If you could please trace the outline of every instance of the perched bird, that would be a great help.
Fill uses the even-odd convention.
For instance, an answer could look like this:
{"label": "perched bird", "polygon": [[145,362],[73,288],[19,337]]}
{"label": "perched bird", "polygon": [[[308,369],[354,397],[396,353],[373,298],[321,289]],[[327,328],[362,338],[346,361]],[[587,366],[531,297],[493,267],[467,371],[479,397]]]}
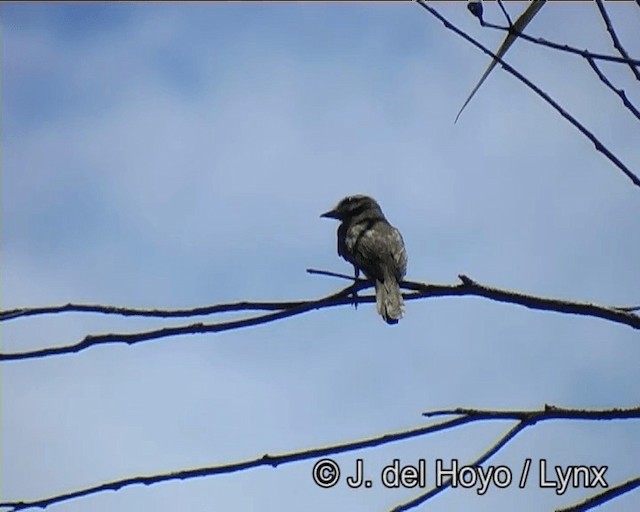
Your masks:
{"label": "perched bird", "polygon": [[403,314],[404,304],[399,285],[406,273],[407,256],[402,237],[399,231],[388,223],[379,205],[373,198],[362,195],[354,195],[342,199],[335,208],[322,214],[321,217],[339,219],[341,223],[337,231],[337,242],[338,254],[353,265],[357,277],[360,270],[375,283],[377,311],[388,324],[396,324]]}

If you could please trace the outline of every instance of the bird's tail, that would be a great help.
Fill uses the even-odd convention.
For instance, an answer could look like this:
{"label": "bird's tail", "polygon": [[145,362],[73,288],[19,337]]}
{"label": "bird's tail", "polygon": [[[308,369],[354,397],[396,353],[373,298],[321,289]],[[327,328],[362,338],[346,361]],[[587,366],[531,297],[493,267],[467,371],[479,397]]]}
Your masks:
{"label": "bird's tail", "polygon": [[404,309],[404,304],[399,285],[394,277],[387,276],[383,282],[378,280],[375,281],[377,311],[388,324],[396,324],[403,315]]}

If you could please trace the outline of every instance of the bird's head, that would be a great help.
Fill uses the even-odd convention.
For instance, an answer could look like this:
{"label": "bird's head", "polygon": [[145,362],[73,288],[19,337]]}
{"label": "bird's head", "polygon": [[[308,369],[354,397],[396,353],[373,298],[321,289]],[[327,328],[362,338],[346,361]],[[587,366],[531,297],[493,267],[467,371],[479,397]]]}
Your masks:
{"label": "bird's head", "polygon": [[344,220],[352,218],[364,212],[369,212],[383,216],[381,209],[377,202],[371,197],[363,195],[354,195],[352,196],[348,196],[343,199],[331,210],[321,214],[321,217],[338,219],[339,220]]}

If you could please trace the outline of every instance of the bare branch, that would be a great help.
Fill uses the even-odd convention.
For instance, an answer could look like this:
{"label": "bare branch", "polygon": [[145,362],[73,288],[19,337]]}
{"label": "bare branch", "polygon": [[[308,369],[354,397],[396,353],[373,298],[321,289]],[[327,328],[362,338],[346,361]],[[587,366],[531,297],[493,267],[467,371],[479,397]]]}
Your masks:
{"label": "bare branch", "polygon": [[[519,420],[517,424],[506,433],[493,445],[474,461],[464,465],[473,466],[479,466],[488,460],[517,435],[529,426],[541,421],[556,419],[597,420],[630,419],[640,419],[640,407],[625,409],[588,410],[580,409],[572,409],[562,408],[546,404],[543,410],[516,410],[508,411],[465,409],[461,408],[450,410],[431,411],[422,414],[427,417],[462,414],[464,418],[479,420]],[[392,512],[400,512],[415,508],[451,486],[453,479],[449,479],[440,486],[435,486],[428,491],[394,508]]]}
{"label": "bare branch", "polygon": [[[620,41],[612,25],[603,3],[602,0],[596,0],[596,3],[604,22],[605,22],[606,28],[610,35],[614,46],[617,49],[621,56],[630,61],[631,59]],[[636,66],[630,62],[629,62],[629,66],[636,78],[636,79],[640,81],[640,72]]]}
{"label": "bare branch", "polygon": [[69,312],[94,313],[109,315],[153,317],[162,318],[180,317],[181,318],[239,311],[274,311],[296,307],[303,304],[299,302],[253,302],[243,301],[241,302],[215,305],[186,309],[174,309],[170,310],[120,307],[94,304],[78,304],[70,303],[58,306],[31,307],[0,311],[0,322],[19,318],[49,314],[55,314]]}
{"label": "bare branch", "polygon": [[565,508],[556,510],[556,512],[580,512],[585,511],[600,505],[631,491],[640,486],[640,476],[629,480],[617,486],[612,487],[605,491],[589,498],[578,504]]}
{"label": "bare branch", "polygon": [[367,280],[355,278],[355,277],[340,273],[309,268],[310,269],[306,269],[306,272],[312,275],[319,275],[339,278],[357,282],[359,281],[366,282]]}
{"label": "bare branch", "polygon": [[275,468],[279,465],[365,449],[422,436],[431,433],[451,429],[474,420],[465,418],[457,418],[445,422],[386,434],[354,442],[344,443],[297,452],[274,455],[265,454],[264,456],[243,462],[185,470],[149,476],[142,476],[123,479],[31,502],[21,501],[0,503],[0,507],[8,507],[15,511],[33,507],[45,508],[51,505],[81,497],[96,494],[106,490],[118,490],[124,487],[137,484],[150,485],[170,480],[179,479],[183,480],[220,474],[227,474],[248,469],[264,466],[271,466]]}
{"label": "bare branch", "polygon": [[600,60],[622,64],[633,64],[640,65],[640,60],[629,57],[628,58],[605,54],[596,53],[586,49],[581,49],[565,44],[556,43],[541,37],[534,37],[512,27],[498,25],[488,22],[484,22],[483,26],[489,28],[502,31],[509,32],[526,41],[534,44],[569,53],[579,55],[586,59],[591,58],[595,60]]}
{"label": "bare branch", "polygon": [[640,120],[640,112],[628,99],[624,91],[624,90],[615,88],[615,87],[601,71],[598,67],[595,62],[592,58],[588,57],[587,59],[590,65],[595,72],[603,83],[617,95],[620,97],[623,103],[628,110],[630,110],[637,119]]}
{"label": "bare branch", "polygon": [[[351,285],[335,293],[316,300],[299,301],[294,303],[281,303],[282,308],[272,313],[231,321],[215,323],[198,323],[131,333],[112,333],[87,335],[82,340],[68,345],[21,352],[0,353],[0,361],[23,360],[78,352],[93,346],[114,343],[126,343],[130,345],[173,336],[221,332],[259,325],[319,309],[344,305],[375,302],[375,297],[371,295],[352,297],[353,292],[373,287],[370,281],[359,279]],[[406,300],[415,300],[432,297],[461,296],[474,296],[487,298],[495,301],[519,305],[532,309],[595,317],[630,326],[635,329],[640,329],[640,315],[619,308],[583,302],[546,298],[482,285],[465,275],[460,274],[461,283],[456,285],[438,285],[407,281],[401,283],[401,288],[415,292],[402,294]],[[328,275],[353,280],[345,275],[310,269],[311,273]],[[220,308],[223,306],[210,306],[209,308]]]}
{"label": "bare branch", "polygon": [[[499,438],[497,442],[486,451],[476,460],[466,465],[473,466],[481,465],[508,443],[512,439],[529,425],[522,421],[513,426],[509,431]],[[434,486],[429,491],[418,496],[398,506],[393,508],[393,512],[400,512],[412,509],[425,502],[450,487],[452,483],[453,479],[449,479],[440,486]]]}
{"label": "bare branch", "polygon": [[[461,417],[438,423],[397,432],[390,432],[361,440],[276,455],[267,454],[250,460],[228,464],[204,467],[148,476],[141,476],[122,479],[34,501],[9,501],[0,503],[0,507],[17,511],[34,507],[41,508],[110,490],[116,491],[125,487],[138,484],[149,485],[177,479],[184,480],[231,473],[264,466],[276,467],[285,464],[372,448],[452,429],[465,424],[489,420],[505,420],[520,419],[517,425],[513,428],[472,464],[479,465],[486,461],[518,433],[525,428],[541,421],[561,419],[593,419],[607,420],[640,419],[640,408],[622,409],[609,409],[596,411],[564,409],[546,405],[543,410],[521,411],[503,411],[455,409],[450,411],[435,411],[424,415],[431,416],[446,414],[455,414]],[[445,483],[445,489],[450,483]]]}
{"label": "bare branch", "polygon": [[511,19],[506,9],[503,4],[503,2],[502,0],[498,0],[498,2],[499,6],[503,13],[508,23],[509,27],[513,27],[513,24]]}
{"label": "bare branch", "polygon": [[640,316],[629,312],[612,307],[597,305],[592,303],[545,298],[491,287],[480,284],[464,275],[458,277],[463,281],[464,287],[458,287],[467,292],[460,294],[480,296],[501,302],[516,304],[532,309],[591,316],[625,324],[640,330]]}
{"label": "bare branch", "polygon": [[628,408],[586,409],[567,408],[546,404],[541,410],[496,410],[459,408],[448,410],[427,411],[422,415],[430,418],[442,416],[460,415],[471,418],[487,420],[518,420],[533,424],[541,420],[560,419],[585,420],[640,419],[640,406]]}
{"label": "bare branch", "polygon": [[488,55],[497,60],[505,70],[520,80],[553,107],[560,115],[566,119],[594,144],[595,148],[604,155],[630,179],[636,186],[640,188],[640,178],[636,175],[611,152],[608,148],[574,117],[566,111],[554,100],[547,94],[523,75],[497,56],[476,40],[451,23],[436,10],[430,6],[426,4],[425,0],[417,0],[417,3],[438,19],[450,30],[454,32]]}
{"label": "bare branch", "polygon": [[[244,319],[210,324],[199,323],[158,329],[133,333],[111,333],[85,336],[82,340],[70,345],[9,354],[4,353],[0,354],[0,361],[31,359],[78,352],[96,345],[115,343],[126,343],[131,345],[146,341],[179,335],[221,332],[257,325],[304,313],[315,309],[353,303],[353,298],[346,298],[356,284],[322,299],[313,301],[305,301],[294,307],[280,310],[274,313],[256,316]],[[376,299],[372,297],[360,297],[360,302],[371,302]]]}
{"label": "bare branch", "polygon": [[[105,305],[68,303],[64,305],[54,306],[30,307],[0,311],[0,322],[26,317],[70,312],[83,313],[95,313],[109,315],[153,317],[162,318],[181,318],[242,311],[277,311],[294,308],[305,304],[310,301],[277,302],[271,301],[243,301],[234,303],[229,303],[185,309],[159,309],[131,308]],[[321,270],[307,269],[307,273],[335,277],[357,282],[357,288],[366,287],[368,281],[344,274]]]}
{"label": "bare branch", "polygon": [[640,306],[621,306],[619,307],[614,308],[621,311],[629,312],[640,311]]}

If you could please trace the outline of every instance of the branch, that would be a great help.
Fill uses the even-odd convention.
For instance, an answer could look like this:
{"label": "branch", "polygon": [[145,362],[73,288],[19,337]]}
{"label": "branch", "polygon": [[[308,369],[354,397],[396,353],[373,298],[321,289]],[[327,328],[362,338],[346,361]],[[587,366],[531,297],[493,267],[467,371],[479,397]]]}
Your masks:
{"label": "branch", "polygon": [[[239,320],[209,324],[200,323],[170,327],[134,333],[115,333],[88,335],[76,343],[69,345],[15,353],[0,353],[0,361],[31,359],[78,352],[93,346],[112,343],[126,343],[131,345],[146,341],[179,335],[215,332],[222,332],[262,324],[300,314],[316,309],[344,304],[353,304],[353,299],[347,296],[360,284],[355,284],[336,293],[315,301],[304,301],[293,307],[265,315],[261,315]],[[361,297],[358,302],[373,302],[375,297]]]}
{"label": "branch", "polygon": [[623,306],[619,307],[616,307],[617,310],[628,312],[640,311],[640,306]]}
{"label": "branch", "polygon": [[[278,311],[302,306],[310,301],[277,302],[269,301],[241,301],[243,302],[230,303],[186,309],[159,309],[131,308],[105,305],[68,303],[64,305],[54,306],[30,307],[0,311],[0,322],[26,317],[69,312],[94,313],[109,315],[153,317],[162,318],[184,318],[196,316],[204,316],[212,314],[245,311]],[[342,278],[359,283],[358,290],[367,281],[343,274],[319,270],[307,269],[308,273]]]}
{"label": "branch", "polygon": [[[461,414],[466,418],[476,420],[519,420],[517,424],[502,436],[493,445],[474,461],[463,465],[476,467],[482,465],[494,455],[512,439],[526,428],[538,422],[555,419],[598,420],[627,419],[640,419],[640,407],[626,409],[586,410],[562,408],[546,404],[543,410],[516,410],[506,411],[467,409],[461,408],[450,410],[442,410],[423,413],[423,416],[430,417]],[[418,506],[451,486],[453,480],[449,479],[440,486],[435,486],[428,491],[394,508],[392,512],[399,512],[408,510]]]}
{"label": "branch", "polygon": [[503,420],[526,415],[529,419],[520,421],[517,426],[504,436],[474,464],[480,464],[494,454],[520,431],[537,422],[559,419],[598,419],[605,420],[640,419],[640,407],[625,409],[609,409],[590,411],[545,406],[541,411],[503,411],[455,409],[451,411],[436,411],[425,416],[435,416],[445,414],[459,415],[459,417],[439,423],[396,432],[391,432],[361,440],[276,455],[267,454],[250,460],[228,464],[197,468],[148,476],[140,476],[117,480],[67,493],[32,501],[9,501],[0,503],[0,507],[18,511],[33,507],[46,508],[51,505],[111,490],[116,491],[125,487],[138,484],[149,485],[177,479],[183,480],[236,472],[264,466],[276,467],[280,465],[366,449],[453,429],[465,424],[489,420]]}
{"label": "branch", "polygon": [[462,284],[455,286],[434,285],[405,281],[400,284],[403,288],[416,291],[417,293],[403,295],[408,300],[430,297],[457,296],[475,296],[487,298],[495,301],[520,305],[532,309],[595,317],[627,325],[636,329],[640,329],[640,315],[634,314],[631,308],[623,308],[599,305],[586,302],[572,301],[541,297],[482,285],[465,275],[459,275]]}
{"label": "branch", "polygon": [[637,119],[640,120],[640,112],[628,99],[624,91],[624,90],[615,88],[615,87],[601,71],[597,66],[594,60],[589,57],[587,59],[591,67],[598,76],[601,81],[611,90],[620,97],[623,103],[628,110],[630,110]]}
{"label": "branch", "polygon": [[556,510],[556,512],[580,512],[585,511],[600,505],[626,493],[630,492],[635,488],[640,486],[640,477],[633,478],[621,484],[589,498],[578,504],[565,508]]}
{"label": "branch", "polygon": [[495,410],[460,408],[448,410],[436,410],[423,413],[424,417],[432,418],[442,416],[460,415],[477,420],[517,420],[532,424],[542,421],[554,419],[593,420],[634,419],[640,419],[640,405],[635,407],[627,408],[595,409],[583,409],[567,408],[546,404],[541,410]]}
{"label": "branch", "polygon": [[[69,345],[11,353],[0,353],[0,361],[21,360],[32,359],[79,352],[93,346],[114,343],[126,343],[130,345],[152,340],[181,335],[221,332],[259,325],[308,312],[312,310],[345,305],[375,302],[375,297],[371,295],[352,297],[352,292],[373,287],[372,283],[366,280],[358,279],[351,285],[335,293],[316,300],[299,301],[294,303],[281,303],[283,308],[273,313],[231,321],[205,324],[199,323],[169,327],[133,333],[111,333],[87,335],[81,340]],[[626,309],[583,302],[546,298],[482,285],[465,275],[459,275],[461,283],[456,285],[435,285],[410,281],[402,281],[401,288],[415,292],[402,295],[407,301],[433,297],[464,296],[474,296],[487,298],[491,300],[519,305],[532,309],[594,317],[630,326],[635,329],[640,329],[640,315]],[[309,273],[327,275],[353,280],[353,278],[340,274],[320,270],[308,269]],[[209,306],[213,308],[222,306]]]}
{"label": "branch", "polygon": [[[478,458],[465,466],[479,466],[485,462],[528,426],[526,423],[521,421],[514,426],[505,434],[499,438],[497,442],[493,445]],[[414,508],[428,500],[451,486],[453,479],[449,479],[440,486],[434,486],[427,492],[420,495],[413,499],[393,508],[391,512],[399,512],[408,510]]]}
{"label": "branch", "polygon": [[635,75],[636,79],[640,81],[640,73],[637,68],[634,64],[630,62],[629,56],[619,39],[611,23],[611,21],[607,13],[602,0],[596,0],[596,3],[604,22],[605,22],[606,28],[610,35],[614,46],[617,49],[621,56],[629,61],[629,66],[634,75]]}
{"label": "branch", "polygon": [[63,305],[53,306],[18,308],[4,311],[0,311],[0,322],[19,318],[49,314],[55,314],[69,312],[96,313],[108,315],[155,317],[160,318],[203,316],[218,313],[261,310],[266,311],[280,310],[300,306],[302,302],[244,302],[231,303],[187,309],[177,309],[169,310],[120,307],[94,304],[78,304],[70,303]]}
{"label": "branch", "polygon": [[503,4],[502,0],[498,0],[498,2],[499,6],[503,13],[508,23],[509,27],[513,27],[513,24],[511,19],[506,9]]}
{"label": "branch", "polygon": [[294,452],[277,455],[265,455],[248,461],[179,471],[150,476],[142,476],[122,479],[51,497],[33,501],[21,501],[0,503],[0,507],[8,507],[15,511],[33,507],[45,508],[51,505],[81,497],[95,494],[108,490],[116,491],[127,486],[138,484],[149,485],[176,479],[184,480],[220,474],[227,474],[263,466],[277,467],[278,465],[355,451],[422,436],[432,433],[450,429],[463,424],[475,421],[464,418],[458,418],[441,423],[382,435],[358,441],[333,445],[326,447],[315,448],[299,452]]}
{"label": "branch", "polygon": [[312,275],[320,275],[339,278],[349,280],[356,282],[358,281],[362,281],[366,282],[366,280],[355,278],[351,276],[341,273],[337,273],[329,271],[322,270],[309,268],[305,271]]}
{"label": "branch", "polygon": [[528,42],[553,49],[579,55],[586,59],[591,58],[595,60],[600,60],[623,64],[633,64],[640,65],[640,60],[629,57],[620,57],[612,55],[596,53],[589,50],[576,48],[567,44],[559,44],[541,37],[534,37],[523,32],[513,27],[499,25],[488,22],[483,22],[483,26],[489,28],[510,33]]}
{"label": "branch", "polygon": [[417,3],[442,22],[444,26],[466,40],[479,49],[499,62],[505,70],[520,80],[553,107],[560,115],[566,119],[594,144],[596,150],[600,152],[625,174],[636,186],[640,187],[640,179],[630,170],[586,128],[547,94],[523,75],[497,56],[476,40],[465,33],[446,19],[433,8],[426,4],[425,0],[417,0]]}

